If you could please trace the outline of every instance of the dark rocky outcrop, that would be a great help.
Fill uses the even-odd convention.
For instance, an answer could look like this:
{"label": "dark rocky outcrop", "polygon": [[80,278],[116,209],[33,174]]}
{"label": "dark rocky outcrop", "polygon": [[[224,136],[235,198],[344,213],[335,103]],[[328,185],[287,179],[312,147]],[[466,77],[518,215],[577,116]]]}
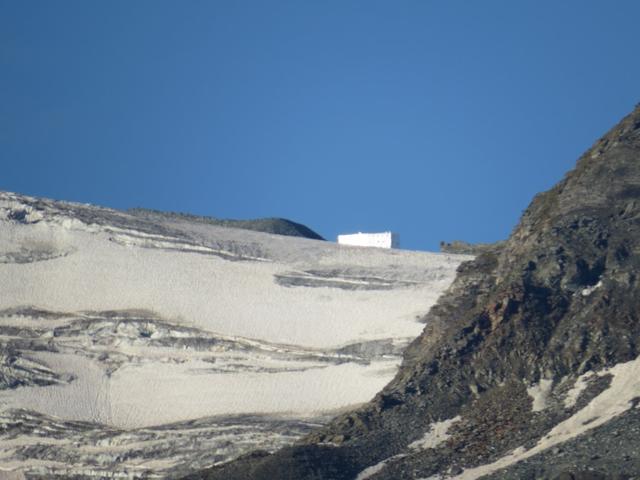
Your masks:
{"label": "dark rocky outcrop", "polygon": [[[474,261],[463,264],[453,285],[427,315],[425,331],[407,348],[401,369],[393,381],[362,408],[341,416],[295,445],[272,455],[256,455],[188,477],[215,479],[316,479],[351,480],[367,467],[380,464],[369,480],[393,480],[427,478],[434,475],[451,476],[473,467],[493,462],[517,448],[530,449],[558,423],[572,416],[608,387],[612,377],[603,375],[584,390],[574,405],[563,402],[563,395],[584,372],[601,370],[637,358],[640,341],[640,290],[637,277],[640,263],[640,105],[585,153],[571,172],[552,189],[535,197],[507,242],[484,250]],[[633,408],[596,429],[561,445],[562,456],[546,450],[500,472],[494,472],[492,478],[548,478],[571,479],[628,478],[640,474],[637,458],[639,439],[630,434],[624,449],[616,449],[620,439],[613,434],[628,426],[630,432],[638,432],[638,415]],[[448,432],[447,440],[421,451],[408,446],[428,433],[433,423],[459,417]],[[545,409],[535,408],[526,388],[544,379],[551,384]],[[599,453],[587,445],[591,434],[597,436]],[[616,461],[619,452],[629,461]]]}
{"label": "dark rocky outcrop", "polygon": [[440,251],[444,253],[477,255],[488,252],[500,247],[505,242],[485,243],[471,243],[459,240],[455,240],[450,242],[442,241],[439,243]]}
{"label": "dark rocky outcrop", "polygon": [[165,212],[151,209],[139,208],[126,210],[129,214],[145,218],[155,218],[187,220],[191,222],[234,228],[288,236],[294,236],[318,240],[324,240],[324,238],[314,231],[305,225],[281,218],[264,218],[247,220],[221,219],[182,213]]}

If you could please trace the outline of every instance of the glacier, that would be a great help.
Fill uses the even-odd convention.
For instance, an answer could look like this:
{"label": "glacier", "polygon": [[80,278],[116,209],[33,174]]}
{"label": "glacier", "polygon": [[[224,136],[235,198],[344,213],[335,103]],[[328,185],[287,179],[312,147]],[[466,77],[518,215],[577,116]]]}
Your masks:
{"label": "glacier", "polygon": [[39,478],[169,478],[229,460],[254,449],[274,450],[291,443],[340,412],[368,400],[395,376],[403,350],[424,328],[422,318],[453,280],[457,266],[471,256],[355,247],[296,237],[289,237],[213,225],[199,218],[144,210],[124,211],[0,192],[0,474]]}

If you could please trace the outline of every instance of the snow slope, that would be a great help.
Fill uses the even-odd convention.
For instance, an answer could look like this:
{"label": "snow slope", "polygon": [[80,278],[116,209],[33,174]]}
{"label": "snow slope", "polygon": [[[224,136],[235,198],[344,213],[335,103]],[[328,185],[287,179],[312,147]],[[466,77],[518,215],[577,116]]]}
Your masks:
{"label": "snow slope", "polygon": [[[92,440],[99,432],[158,428],[170,437],[173,429],[159,426],[208,418],[219,419],[250,415],[299,423],[318,421],[337,410],[369,399],[391,379],[396,370],[402,348],[423,330],[419,320],[448,285],[465,256],[341,246],[326,242],[219,227],[181,217],[122,212],[90,206],[0,193],[0,412],[8,426],[15,415],[26,415],[76,431],[78,422],[89,422]],[[31,474],[85,470],[87,459],[61,460],[51,453],[48,462],[26,453],[40,437],[29,435],[15,445],[1,438],[9,430],[14,441],[24,435],[17,430],[0,429],[0,468],[26,468]],[[148,464],[133,455],[118,467],[130,476],[146,477],[177,466],[179,458],[158,461],[149,453]],[[278,443],[261,434],[245,448]],[[114,457],[108,447],[101,454],[106,466]],[[298,428],[288,441],[306,430]],[[191,431],[182,441],[193,440]],[[228,457],[241,453],[233,448]],[[174,445],[168,455],[181,449]]]}

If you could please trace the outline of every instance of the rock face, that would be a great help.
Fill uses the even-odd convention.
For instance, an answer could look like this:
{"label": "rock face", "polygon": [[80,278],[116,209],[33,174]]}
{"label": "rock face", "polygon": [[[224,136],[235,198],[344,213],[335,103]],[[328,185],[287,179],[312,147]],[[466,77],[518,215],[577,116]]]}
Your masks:
{"label": "rock face", "polygon": [[574,170],[549,191],[535,196],[509,240],[459,267],[457,279],[425,319],[427,328],[405,351],[403,364],[395,379],[362,408],[339,417],[294,446],[272,455],[254,455],[191,477],[215,479],[328,479],[387,480],[441,478],[550,478],[573,479],[622,478],[640,475],[639,415],[636,407],[640,401],[640,363],[637,359],[640,336],[640,285],[640,110],[640,105],[580,158]]}

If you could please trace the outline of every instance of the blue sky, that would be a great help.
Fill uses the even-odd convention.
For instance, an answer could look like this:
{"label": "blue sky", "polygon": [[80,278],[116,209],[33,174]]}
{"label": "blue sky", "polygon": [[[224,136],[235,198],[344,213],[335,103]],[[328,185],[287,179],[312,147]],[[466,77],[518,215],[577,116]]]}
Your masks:
{"label": "blue sky", "polygon": [[493,241],[507,237],[534,194],[556,183],[584,150],[640,101],[640,69],[637,26],[640,2],[571,0],[399,1],[172,1],[152,0],[70,1],[0,0],[0,189],[121,208],[141,206],[227,218],[286,217],[306,224],[331,240],[340,232],[394,230],[406,248],[436,250],[440,240]]}

